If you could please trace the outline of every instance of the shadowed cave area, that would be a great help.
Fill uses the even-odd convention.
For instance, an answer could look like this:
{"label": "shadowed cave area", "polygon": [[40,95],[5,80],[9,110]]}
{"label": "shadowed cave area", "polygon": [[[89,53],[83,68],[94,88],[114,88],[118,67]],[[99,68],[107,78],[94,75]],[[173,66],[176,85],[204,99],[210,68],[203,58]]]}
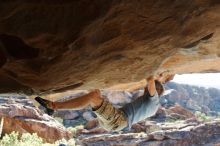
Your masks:
{"label": "shadowed cave area", "polygon": [[[77,97],[95,89],[101,89],[106,94],[110,101],[122,101],[119,105],[131,100],[144,91],[140,90],[146,86],[146,78],[152,75],[158,75],[164,72],[169,72],[169,75],[175,74],[198,73],[220,73],[220,52],[219,48],[220,30],[220,2],[216,0],[187,0],[183,1],[167,0],[120,0],[97,0],[87,1],[83,0],[45,1],[34,1],[16,0],[1,2],[0,9],[0,88],[2,116],[4,120],[3,133],[11,133],[10,125],[20,126],[19,133],[36,132],[43,137],[43,141],[52,143],[63,138],[71,140],[72,136],[63,125],[53,126],[57,121],[34,106],[33,101],[34,96],[41,96],[52,101]],[[212,106],[198,102],[199,98],[191,99],[187,93],[191,90],[181,85],[172,86],[180,93],[173,92],[167,100],[178,104],[168,103],[158,111],[156,115],[165,118],[165,127],[157,117],[150,122],[145,121],[133,128],[133,133],[109,134],[98,126],[90,111],[85,110],[76,112],[68,111],[56,113],[63,123],[71,119],[80,118],[77,121],[88,128],[80,129],[75,133],[76,143],[83,145],[114,145],[116,140],[123,140],[122,145],[126,145],[130,142],[129,137],[138,141],[137,145],[184,145],[219,144],[219,120],[205,121],[198,120],[199,115],[203,119],[209,116],[218,118],[218,112],[212,110]],[[211,90],[201,89],[200,91],[205,93],[208,103],[218,102],[218,90]],[[182,123],[170,126],[166,121],[181,118]],[[212,131],[212,135],[206,138],[205,132],[200,132],[200,136],[195,134],[199,131]],[[134,87],[140,88],[135,93],[129,90]],[[63,94],[70,91],[74,94],[68,97]],[[62,94],[61,98],[54,98],[53,94]],[[44,124],[51,132],[45,134]],[[185,103],[177,103],[183,98]],[[207,121],[209,126],[203,126]],[[172,84],[168,82],[169,89]],[[82,120],[83,114],[86,119]],[[96,133],[97,137],[91,134]],[[194,87],[188,87],[195,90]],[[83,135],[78,137],[79,133]],[[181,133],[180,137],[176,136]]]}
{"label": "shadowed cave area", "polygon": [[37,57],[39,53],[39,49],[33,48],[32,48],[28,46],[20,39],[14,36],[6,35],[1,35],[0,37],[1,43],[2,43],[4,48],[6,49],[5,52],[9,53],[8,55],[15,58],[16,59],[31,59]]}

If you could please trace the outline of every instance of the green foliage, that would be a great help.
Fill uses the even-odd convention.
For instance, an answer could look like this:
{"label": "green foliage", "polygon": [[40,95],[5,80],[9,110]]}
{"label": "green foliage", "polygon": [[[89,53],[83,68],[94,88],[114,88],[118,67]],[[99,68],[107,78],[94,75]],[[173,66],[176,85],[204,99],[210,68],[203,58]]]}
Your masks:
{"label": "green foliage", "polygon": [[178,123],[176,124],[183,122],[184,121],[183,117],[181,120],[181,118],[169,117],[171,118],[167,118],[165,122],[170,123]]}
{"label": "green foliage", "polygon": [[18,140],[18,133],[12,132],[10,135],[6,134],[3,138],[0,143],[1,145],[2,146],[11,146],[18,145],[19,141]]}
{"label": "green foliage", "polygon": [[43,142],[43,140],[39,137],[38,137],[36,133],[32,134],[26,133],[22,134],[21,138],[19,140],[18,137],[18,133],[14,132],[10,133],[12,134],[6,134],[2,139],[0,142],[1,146],[31,146],[29,145],[36,146],[42,146]]}
{"label": "green foliage", "polygon": [[171,123],[175,123],[179,121],[179,119],[171,118],[170,118],[166,120],[166,122]]}
{"label": "green foliage", "polygon": [[63,125],[63,119],[59,117],[54,117],[55,120],[59,122],[59,123]]}
{"label": "green foliage", "polygon": [[75,136],[76,138],[76,134],[77,130],[82,129],[85,127],[83,125],[79,125],[79,126],[74,127],[70,127],[66,129],[71,132],[74,138]]}
{"label": "green foliage", "polygon": [[26,133],[22,134],[22,135],[20,139],[20,146],[30,146],[31,143],[33,146],[41,146],[43,142],[43,140],[39,137],[38,136],[36,133],[31,134],[29,133]]}
{"label": "green foliage", "polygon": [[199,111],[197,111],[196,110],[195,115],[199,121],[202,121],[207,122],[211,121],[211,117],[207,116],[206,114]]}
{"label": "green foliage", "polygon": [[[73,139],[71,139],[68,141],[64,139],[58,141],[56,141],[54,145],[54,146],[58,146],[60,144],[64,144],[70,146],[75,146],[75,140]],[[46,145],[45,144],[45,146],[46,146]]]}
{"label": "green foliage", "polygon": [[155,131],[160,131],[161,129],[160,128],[155,126],[152,126],[148,128],[147,127],[146,132],[148,133],[157,132]]}
{"label": "green foliage", "polygon": [[38,137],[38,136],[35,132],[34,134],[26,133],[22,134],[20,138],[19,137],[17,132],[13,132],[10,134],[6,134],[0,141],[0,146],[58,146],[60,144],[65,144],[69,146],[75,146],[75,140],[73,139],[71,139],[68,141],[64,139],[56,141],[54,144],[44,143],[43,142],[42,138]]}

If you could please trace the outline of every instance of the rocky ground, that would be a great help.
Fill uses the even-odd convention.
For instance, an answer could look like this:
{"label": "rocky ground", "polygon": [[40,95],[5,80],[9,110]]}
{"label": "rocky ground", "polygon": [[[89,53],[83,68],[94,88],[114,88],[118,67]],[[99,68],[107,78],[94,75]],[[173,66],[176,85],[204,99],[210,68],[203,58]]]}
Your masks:
{"label": "rocky ground", "polygon": [[80,145],[84,145],[93,146],[99,145],[103,146],[112,145],[122,146],[123,145],[134,146],[138,145],[143,146],[147,145],[154,146],[169,146],[173,145],[178,146],[192,146],[209,145],[211,146],[216,145],[220,145],[220,119],[215,118],[211,118],[207,120],[203,120],[196,116],[191,112],[178,105],[168,109],[160,108],[155,116],[147,120],[138,123],[133,125],[131,131],[119,132],[111,133],[106,131],[98,126],[95,121],[91,121],[86,124],[84,129],[77,130],[76,135],[76,143]]}
{"label": "rocky ground", "polygon": [[76,131],[76,143],[80,145],[97,146],[97,145],[104,146],[112,145],[119,146],[126,145],[130,146],[134,146],[138,145],[143,146],[147,145],[152,146],[192,146],[192,145],[196,146],[205,145],[216,146],[220,145],[220,119],[215,118],[206,120],[202,120],[198,117],[197,117],[189,111],[180,106],[176,106],[169,109],[160,108],[156,116],[152,118],[138,123],[132,126],[131,131],[127,132],[113,132],[115,133],[108,132],[101,128],[97,125],[97,121],[90,121],[85,125],[84,129],[80,129]]}
{"label": "rocky ground", "polygon": [[191,145],[198,146],[204,145],[215,146],[220,145],[220,120],[215,120],[211,122],[201,123],[197,121],[179,121],[171,123],[168,122],[164,123],[157,123],[150,125],[145,126],[149,127],[146,131],[135,133],[131,132],[125,133],[105,133],[96,131],[96,132],[91,131],[83,130],[79,133],[77,139],[77,143],[81,145],[96,146],[98,145],[103,146],[111,145],[120,146],[124,145],[129,146],[146,146],[144,145],[153,146],[193,146]]}

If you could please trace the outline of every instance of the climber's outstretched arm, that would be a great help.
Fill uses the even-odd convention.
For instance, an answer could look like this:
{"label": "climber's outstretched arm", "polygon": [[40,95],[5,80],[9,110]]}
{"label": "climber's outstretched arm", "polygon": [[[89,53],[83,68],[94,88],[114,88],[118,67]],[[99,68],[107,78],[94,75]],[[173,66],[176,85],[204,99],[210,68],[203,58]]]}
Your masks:
{"label": "climber's outstretched arm", "polygon": [[155,79],[155,77],[153,76],[151,76],[147,78],[147,86],[145,88],[144,94],[146,95],[148,92],[150,96],[154,96],[156,92]]}

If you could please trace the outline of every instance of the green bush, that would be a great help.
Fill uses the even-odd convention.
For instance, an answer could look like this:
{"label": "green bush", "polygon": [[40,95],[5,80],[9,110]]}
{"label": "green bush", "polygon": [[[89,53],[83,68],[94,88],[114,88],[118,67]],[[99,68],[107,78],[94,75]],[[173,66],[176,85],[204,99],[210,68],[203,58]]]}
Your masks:
{"label": "green bush", "polygon": [[22,135],[19,142],[20,142],[20,146],[30,146],[31,143],[33,146],[41,146],[43,142],[43,140],[39,137],[38,136],[36,133],[31,134],[27,133],[26,133],[22,134]]}
{"label": "green bush", "polygon": [[181,121],[179,119],[171,118],[167,119],[166,118],[166,122],[171,123],[175,123]]}
{"label": "green bush", "polygon": [[196,110],[195,115],[199,121],[202,121],[207,122],[211,121],[211,117],[207,116],[206,114],[199,111],[197,111]]}
{"label": "green bush", "polygon": [[44,143],[43,142],[42,138],[38,137],[38,136],[35,132],[34,134],[26,133],[22,134],[20,138],[19,139],[18,134],[17,132],[13,132],[10,134],[6,134],[0,141],[0,146],[57,146],[62,143],[63,144],[65,144],[69,146],[75,146],[75,142],[74,139],[69,139],[71,140],[67,141],[64,139],[56,141],[54,144]]}
{"label": "green bush", "polygon": [[[75,146],[75,140],[73,139],[68,140],[68,141],[64,139],[56,141],[54,145],[52,146],[58,146],[60,144],[64,144],[70,146]],[[43,145],[46,146],[48,145]]]}
{"label": "green bush", "polygon": [[0,143],[1,145],[2,146],[13,146],[18,144],[19,143],[18,138],[18,133],[12,132],[10,135],[6,134],[2,139]]}
{"label": "green bush", "polygon": [[85,127],[83,125],[80,125],[75,127],[70,127],[66,129],[71,132],[74,138],[75,136],[76,138],[76,131],[79,129],[83,129]]}
{"label": "green bush", "polygon": [[148,133],[157,132],[155,131],[160,131],[161,129],[161,128],[153,126],[150,127],[146,129],[146,132]]}
{"label": "green bush", "polygon": [[21,138],[19,140],[18,137],[18,133],[14,132],[10,133],[12,134],[6,134],[2,139],[0,142],[1,146],[31,146],[29,145],[36,146],[42,146],[43,142],[43,140],[39,137],[38,137],[36,133],[32,134],[26,133],[22,134]]}
{"label": "green bush", "polygon": [[63,119],[59,117],[54,117],[55,120],[59,122],[59,123],[63,125]]}

